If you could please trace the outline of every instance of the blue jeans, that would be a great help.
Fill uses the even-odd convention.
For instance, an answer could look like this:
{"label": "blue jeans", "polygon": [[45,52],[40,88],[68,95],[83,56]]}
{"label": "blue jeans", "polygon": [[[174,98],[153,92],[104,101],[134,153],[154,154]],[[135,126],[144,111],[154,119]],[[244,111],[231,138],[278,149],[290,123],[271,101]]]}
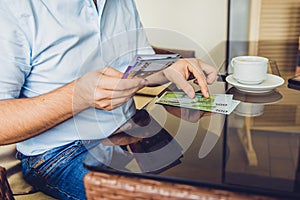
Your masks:
{"label": "blue jeans", "polygon": [[35,156],[28,156],[20,155],[18,156],[22,162],[22,166],[24,177],[26,181],[37,189],[55,198],[60,199],[81,200],[86,199],[83,180],[84,176],[88,173],[88,170],[83,166],[82,161],[88,153],[87,148],[95,146],[100,142],[92,141],[74,141],[73,143],[60,147],[50,150],[42,154]]}

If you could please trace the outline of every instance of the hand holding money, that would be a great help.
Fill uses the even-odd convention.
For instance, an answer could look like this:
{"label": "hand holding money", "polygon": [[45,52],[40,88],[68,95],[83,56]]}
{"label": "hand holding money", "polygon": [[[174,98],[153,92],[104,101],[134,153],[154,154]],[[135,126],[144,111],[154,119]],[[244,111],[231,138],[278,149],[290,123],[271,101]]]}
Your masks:
{"label": "hand holding money", "polygon": [[202,93],[206,98],[209,97],[209,93],[208,89],[207,84],[212,84],[216,80],[217,74],[217,69],[214,67],[200,60],[195,58],[183,59],[179,59],[179,55],[175,54],[170,54],[164,55],[157,54],[153,55],[139,55],[135,58],[127,69],[122,78],[127,78],[140,77],[145,78],[147,86],[154,86],[159,85],[165,83],[169,81],[173,82],[176,86],[184,91],[190,98],[194,98],[195,94],[195,90],[194,89],[187,80],[191,75],[195,78],[196,82],[199,86]]}

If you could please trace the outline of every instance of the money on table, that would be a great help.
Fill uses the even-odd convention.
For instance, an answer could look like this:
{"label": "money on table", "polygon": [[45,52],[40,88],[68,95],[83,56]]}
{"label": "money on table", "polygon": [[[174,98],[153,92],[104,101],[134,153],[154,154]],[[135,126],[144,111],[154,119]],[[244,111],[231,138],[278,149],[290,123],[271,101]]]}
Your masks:
{"label": "money on table", "polygon": [[157,99],[155,103],[160,104],[172,106],[181,107],[200,110],[211,112],[226,114],[230,114],[235,108],[239,103],[241,101],[233,100],[233,95],[231,94],[211,94],[209,98],[204,97],[201,93],[196,93],[195,97],[193,98],[188,97],[184,92],[178,91],[167,91],[158,99]]}

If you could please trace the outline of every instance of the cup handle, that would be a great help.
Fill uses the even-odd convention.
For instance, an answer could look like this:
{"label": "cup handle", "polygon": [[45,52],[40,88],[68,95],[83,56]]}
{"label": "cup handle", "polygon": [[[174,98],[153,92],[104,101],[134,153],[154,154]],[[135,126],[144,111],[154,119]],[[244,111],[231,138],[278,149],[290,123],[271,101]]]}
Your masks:
{"label": "cup handle", "polygon": [[233,58],[230,63],[232,68],[234,67],[234,58]]}

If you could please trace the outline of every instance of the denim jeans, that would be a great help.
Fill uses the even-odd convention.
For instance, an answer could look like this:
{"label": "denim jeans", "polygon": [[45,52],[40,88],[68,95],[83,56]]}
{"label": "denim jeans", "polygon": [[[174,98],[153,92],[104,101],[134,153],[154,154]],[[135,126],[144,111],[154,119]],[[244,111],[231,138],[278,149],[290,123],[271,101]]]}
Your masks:
{"label": "denim jeans", "polygon": [[84,176],[88,173],[88,170],[83,166],[82,161],[88,153],[87,149],[97,145],[100,142],[92,141],[75,141],[70,144],[50,150],[42,154],[35,156],[30,156],[18,155],[22,163],[22,167],[25,180],[37,189],[55,198],[60,199],[81,200],[86,199],[83,180]]}

